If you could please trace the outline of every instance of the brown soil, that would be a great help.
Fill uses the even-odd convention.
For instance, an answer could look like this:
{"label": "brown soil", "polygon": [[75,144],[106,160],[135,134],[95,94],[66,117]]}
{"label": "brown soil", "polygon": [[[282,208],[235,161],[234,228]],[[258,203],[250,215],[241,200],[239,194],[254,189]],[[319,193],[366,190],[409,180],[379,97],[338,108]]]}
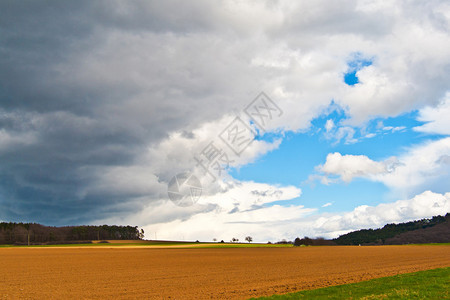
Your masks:
{"label": "brown soil", "polygon": [[0,299],[31,298],[69,298],[73,299],[102,298],[208,299],[212,298],[231,299],[243,299],[251,297],[291,292],[359,281],[402,273],[450,266],[450,246],[423,246],[323,247],[273,248],[183,249],[117,248],[0,248]]}
{"label": "brown soil", "polygon": [[[128,243],[140,244],[140,243],[144,244],[149,242],[145,240],[106,240],[107,241],[105,242],[117,244]],[[90,242],[95,243],[97,243],[104,242],[105,240],[93,240]]]}

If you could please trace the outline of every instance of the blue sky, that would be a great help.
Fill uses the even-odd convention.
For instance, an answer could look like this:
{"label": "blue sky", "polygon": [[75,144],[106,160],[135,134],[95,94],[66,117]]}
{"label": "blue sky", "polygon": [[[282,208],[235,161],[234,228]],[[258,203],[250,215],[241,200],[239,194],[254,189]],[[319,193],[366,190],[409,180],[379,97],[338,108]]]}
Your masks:
{"label": "blue sky", "polygon": [[[407,148],[425,141],[439,139],[440,135],[426,134],[415,131],[414,127],[425,124],[417,120],[418,111],[414,110],[395,117],[372,119],[361,127],[355,127],[355,133],[352,141],[336,140],[334,136],[327,135],[325,127],[327,121],[332,120],[334,124],[343,124],[348,117],[342,108],[332,102],[324,114],[312,120],[309,128],[301,132],[280,134],[267,133],[256,139],[270,142],[276,139],[282,139],[281,145],[275,150],[268,153],[254,162],[232,170],[230,174],[238,180],[263,182],[275,185],[289,185],[300,186],[302,190],[301,197],[285,201],[276,202],[276,204],[288,205],[295,204],[310,207],[321,207],[320,212],[338,212],[347,211],[361,205],[374,205],[395,200],[389,194],[389,189],[381,183],[362,178],[355,180],[350,183],[338,182],[325,185],[310,177],[317,173],[316,167],[324,163],[327,155],[332,152],[338,152],[344,155],[364,155],[374,160],[383,160],[393,156],[398,156],[406,152]],[[372,61],[368,59],[362,59],[359,53],[354,55],[356,58],[348,63],[348,70],[343,76],[343,80],[347,85],[352,86],[359,83],[356,73],[363,68],[372,65]]]}
{"label": "blue sky", "polygon": [[[251,180],[273,184],[288,185],[296,185],[302,187],[302,196],[294,200],[285,201],[284,205],[294,203],[312,207],[330,202],[334,204],[320,209],[327,212],[346,211],[362,204],[375,205],[387,201],[392,201],[388,195],[388,190],[383,184],[364,179],[359,179],[350,183],[341,182],[328,185],[309,179],[310,175],[317,173],[315,167],[323,163],[330,152],[338,152],[342,154],[365,155],[374,160],[381,160],[404,153],[408,147],[421,143],[427,140],[439,138],[438,136],[425,134],[414,131],[413,128],[424,123],[416,120],[417,115],[416,111],[402,115],[398,117],[385,119],[377,118],[369,122],[365,127],[366,133],[362,137],[360,129],[356,128],[355,142],[337,141],[331,137],[327,138],[324,133],[326,121],[332,119],[336,125],[346,119],[345,113],[335,109],[332,113],[320,116],[311,122],[311,126],[307,132],[294,133],[290,132],[283,136],[275,134],[267,134],[258,139],[269,141],[278,138],[283,138],[281,145],[275,150],[268,153],[251,164],[232,170],[231,175],[235,178],[241,180]],[[387,126],[405,128],[399,131],[383,130]],[[375,137],[367,138],[363,137],[369,133],[376,133]],[[377,128],[381,123],[383,124],[383,128]]]}

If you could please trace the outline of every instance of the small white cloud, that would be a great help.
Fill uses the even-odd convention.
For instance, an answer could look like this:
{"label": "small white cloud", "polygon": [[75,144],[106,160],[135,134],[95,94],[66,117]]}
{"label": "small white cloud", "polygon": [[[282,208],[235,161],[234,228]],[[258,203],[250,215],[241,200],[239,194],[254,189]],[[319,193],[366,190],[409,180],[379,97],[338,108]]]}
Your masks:
{"label": "small white cloud", "polygon": [[402,131],[406,129],[406,127],[404,126],[396,126],[398,127],[394,127],[392,130],[393,132]]}
{"label": "small white cloud", "polygon": [[331,206],[333,204],[330,202],[323,204],[322,207],[323,208]]}
{"label": "small white cloud", "polygon": [[326,132],[330,132],[335,126],[335,125],[332,119],[328,119],[326,122],[325,126]]}
{"label": "small white cloud", "polygon": [[337,175],[345,182],[349,182],[356,177],[368,177],[391,172],[395,167],[397,163],[396,158],[392,158],[383,162],[376,162],[364,155],[342,155],[337,152],[328,154],[326,160],[325,164],[318,166],[317,169],[326,175]]}
{"label": "small white cloud", "polygon": [[395,127],[391,126],[386,126],[382,128],[385,131],[389,131],[394,132],[401,131],[407,128],[404,126],[399,126]]}

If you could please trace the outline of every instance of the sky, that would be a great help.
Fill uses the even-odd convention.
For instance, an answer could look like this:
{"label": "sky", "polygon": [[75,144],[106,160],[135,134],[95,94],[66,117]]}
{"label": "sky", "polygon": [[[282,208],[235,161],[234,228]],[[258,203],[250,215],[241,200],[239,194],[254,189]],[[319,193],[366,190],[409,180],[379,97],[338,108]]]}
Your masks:
{"label": "sky", "polygon": [[[450,4],[446,1],[219,1],[43,1],[7,1],[0,2],[0,221],[36,222],[48,225],[108,224],[137,225],[145,230],[147,239],[189,240],[211,241],[252,236],[254,241],[264,242],[305,236],[333,238],[350,231],[446,214],[450,209]],[[177,181],[181,192],[191,203],[172,201],[168,192]],[[181,178],[196,178],[189,186]]]}

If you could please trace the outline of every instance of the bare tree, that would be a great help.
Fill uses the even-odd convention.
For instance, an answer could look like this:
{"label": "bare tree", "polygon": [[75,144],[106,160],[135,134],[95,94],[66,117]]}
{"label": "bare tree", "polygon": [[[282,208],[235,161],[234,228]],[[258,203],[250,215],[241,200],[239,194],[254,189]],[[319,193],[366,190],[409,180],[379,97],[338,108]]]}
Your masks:
{"label": "bare tree", "polygon": [[253,240],[251,236],[247,236],[246,238],[245,236],[245,240],[249,242],[250,244]]}

